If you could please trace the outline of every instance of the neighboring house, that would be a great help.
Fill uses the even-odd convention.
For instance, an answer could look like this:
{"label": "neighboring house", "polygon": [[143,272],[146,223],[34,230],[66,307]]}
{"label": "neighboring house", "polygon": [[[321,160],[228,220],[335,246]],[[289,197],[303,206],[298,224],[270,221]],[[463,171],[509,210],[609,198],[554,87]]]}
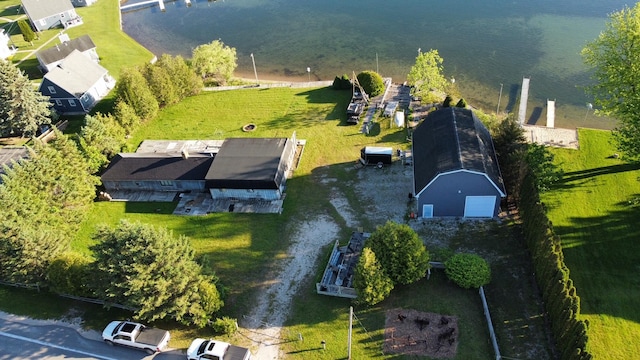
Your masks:
{"label": "neighboring house", "polygon": [[[119,154],[112,161],[101,177],[106,193],[112,193],[120,191],[208,192],[213,199],[282,200],[287,177],[293,169],[293,162],[297,147],[295,135],[291,138],[234,138],[221,141],[206,141],[169,142],[165,148],[127,154]],[[194,143],[205,144],[209,143],[217,145],[195,148]]]}
{"label": "neighboring house", "polygon": [[96,51],[96,46],[88,34],[68,41],[63,41],[53,47],[35,53],[43,73],[47,73],[57,66],[69,55],[75,50],[77,50],[97,64],[99,63],[99,57]]}
{"label": "neighboring house", "polygon": [[98,1],[96,0],[71,0],[72,4],[76,7],[80,7],[89,6]]}
{"label": "neighboring house", "polygon": [[471,110],[454,107],[438,110],[429,114],[413,133],[414,195],[416,199],[418,217],[428,218],[433,217],[472,217],[489,218],[498,216],[501,198],[507,197],[490,134],[487,129],[476,117]]}
{"label": "neighboring house", "polygon": [[83,24],[81,17],[77,15],[75,9],[70,0],[22,0],[22,7],[29,18],[35,30],[39,32],[57,27],[69,28]]}
{"label": "neighboring house", "polygon": [[5,33],[5,29],[0,29],[0,60],[3,60],[8,58],[13,55],[17,51],[13,45],[9,45],[10,39],[9,35]]}
{"label": "neighboring house", "polygon": [[107,70],[101,66],[97,64],[77,50],[73,50],[59,65],[47,73],[44,77],[39,90],[44,96],[49,96],[54,108],[61,114],[81,114],[86,113],[115,86],[115,80],[109,75]]}

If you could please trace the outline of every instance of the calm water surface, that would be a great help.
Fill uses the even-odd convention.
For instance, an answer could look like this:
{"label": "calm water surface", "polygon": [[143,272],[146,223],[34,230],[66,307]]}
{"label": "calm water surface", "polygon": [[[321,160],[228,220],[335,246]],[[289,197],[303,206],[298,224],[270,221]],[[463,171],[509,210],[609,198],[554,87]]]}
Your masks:
{"label": "calm water surface", "polygon": [[316,80],[331,80],[337,75],[376,69],[384,77],[392,77],[395,82],[404,82],[419,50],[437,49],[443,58],[446,76],[455,78],[456,83],[467,102],[495,113],[501,84],[504,84],[500,110],[517,112],[518,106],[516,102],[523,76],[531,77],[527,121],[544,125],[546,116],[546,99],[556,99],[556,127],[577,127],[612,128],[616,124],[610,119],[599,118],[586,108],[586,103],[592,101],[584,94],[583,87],[589,83],[589,77],[579,54],[586,42],[595,39],[604,28],[607,15],[633,2],[618,0],[400,0],[220,0],[216,1],[192,0],[193,6],[186,7],[184,0],[166,3],[166,13],[154,7],[123,14],[123,28],[127,33],[156,54],[166,53],[190,57],[192,49],[201,44],[217,39],[237,49],[238,61],[237,75],[249,78],[254,77],[250,54],[254,54],[259,79]]}

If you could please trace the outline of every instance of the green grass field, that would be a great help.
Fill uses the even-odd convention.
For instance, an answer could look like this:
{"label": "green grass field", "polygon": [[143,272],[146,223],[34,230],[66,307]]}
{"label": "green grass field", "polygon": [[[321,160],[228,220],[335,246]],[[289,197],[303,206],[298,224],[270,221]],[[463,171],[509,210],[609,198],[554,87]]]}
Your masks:
{"label": "green grass field", "polygon": [[640,351],[640,344],[636,341],[640,336],[640,316],[638,310],[640,295],[640,266],[638,261],[640,229],[637,225],[639,212],[634,202],[640,194],[640,164],[625,162],[612,156],[616,151],[611,142],[611,132],[581,129],[579,133],[580,151],[562,150],[553,150],[557,161],[565,171],[565,178],[558,188],[544,195],[543,199],[556,232],[561,236],[566,263],[581,300],[582,317],[590,321],[589,340],[594,359],[636,359]]}

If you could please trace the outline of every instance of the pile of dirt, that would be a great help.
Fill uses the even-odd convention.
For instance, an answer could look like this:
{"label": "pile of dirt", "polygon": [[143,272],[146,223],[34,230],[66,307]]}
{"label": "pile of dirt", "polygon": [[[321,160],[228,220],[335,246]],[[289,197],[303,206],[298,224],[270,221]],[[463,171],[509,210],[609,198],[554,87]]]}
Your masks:
{"label": "pile of dirt", "polygon": [[459,334],[457,321],[457,317],[425,312],[409,309],[393,309],[386,312],[384,350],[384,354],[399,354],[421,356],[427,356],[433,358],[454,358],[457,352],[458,338]]}

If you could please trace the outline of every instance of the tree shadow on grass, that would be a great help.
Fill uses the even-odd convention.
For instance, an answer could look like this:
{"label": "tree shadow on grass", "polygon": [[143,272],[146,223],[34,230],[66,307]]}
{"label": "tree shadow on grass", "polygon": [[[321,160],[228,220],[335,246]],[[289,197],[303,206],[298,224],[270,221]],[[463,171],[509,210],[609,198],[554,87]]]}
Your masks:
{"label": "tree shadow on grass", "polygon": [[640,207],[636,206],[639,195],[635,194],[624,201],[615,204],[617,209],[600,216],[578,217],[569,218],[566,225],[554,226],[554,230],[561,238],[566,264],[571,272],[571,277],[581,298],[581,313],[586,314],[604,314],[640,323],[640,314],[637,310],[637,300],[640,295],[640,280],[637,275],[638,263],[637,255],[640,251],[640,244],[637,240],[640,236],[640,227],[636,226],[640,211]]}

